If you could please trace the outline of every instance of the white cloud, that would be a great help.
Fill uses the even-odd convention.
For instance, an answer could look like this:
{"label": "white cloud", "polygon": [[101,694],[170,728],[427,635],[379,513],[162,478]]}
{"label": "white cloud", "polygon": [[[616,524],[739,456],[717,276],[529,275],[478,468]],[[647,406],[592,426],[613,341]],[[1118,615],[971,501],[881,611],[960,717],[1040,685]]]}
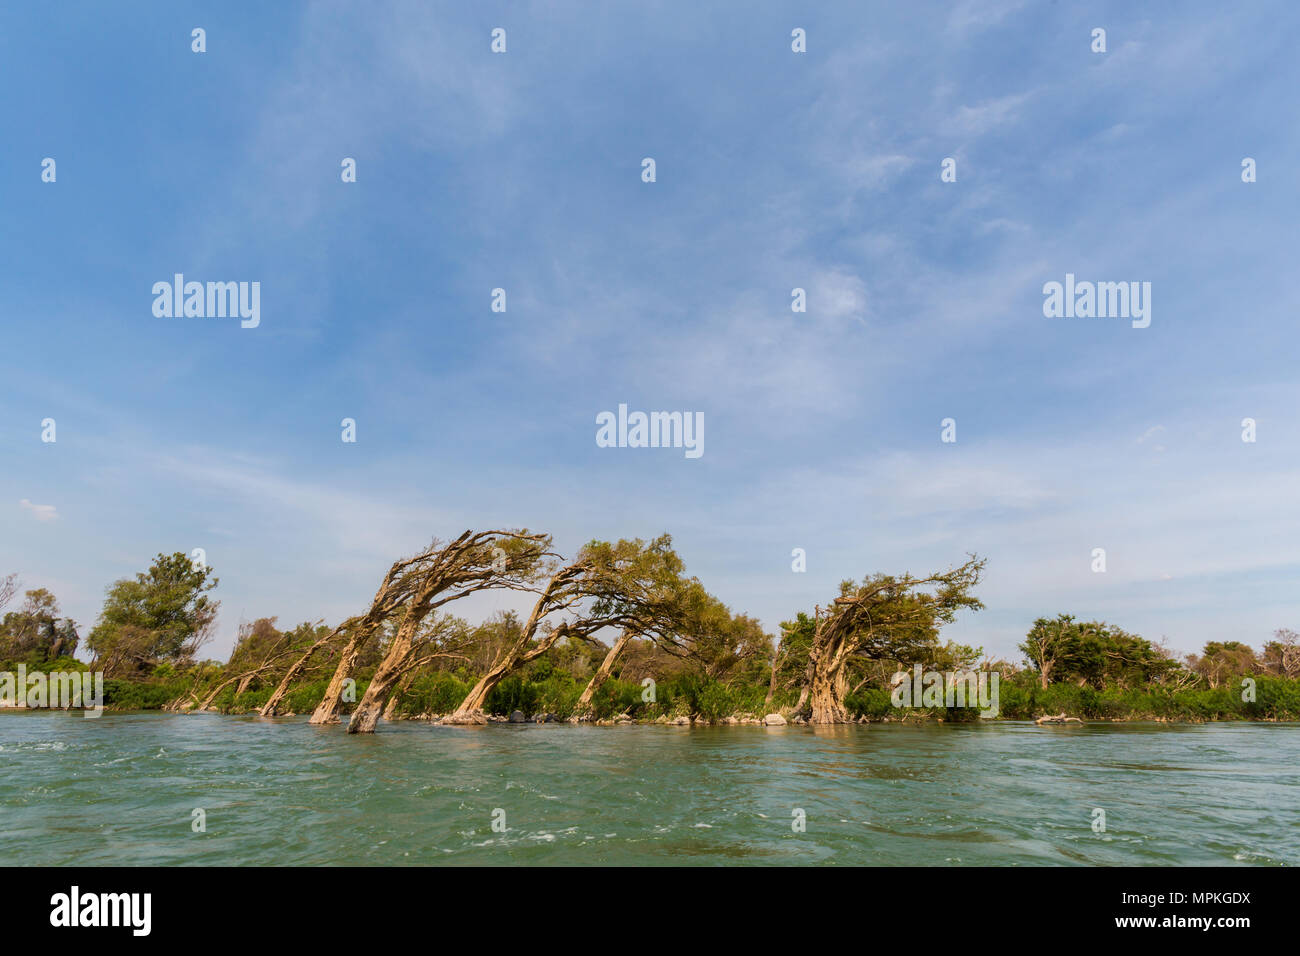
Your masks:
{"label": "white cloud", "polygon": [[[1146,430],[1137,440],[1137,445],[1145,444],[1166,431],[1163,425],[1156,425]],[[1154,442],[1151,446],[1156,452],[1161,453],[1165,451],[1166,447],[1158,442]]]}
{"label": "white cloud", "polygon": [[862,279],[855,275],[839,270],[823,270],[816,275],[809,288],[809,311],[814,310],[829,318],[851,318],[862,321],[866,318],[867,306],[866,286]]}
{"label": "white cloud", "polygon": [[27,499],[22,499],[20,503],[23,508],[27,510],[34,516],[37,521],[46,522],[57,520],[59,516],[55,506],[46,504],[35,504]]}
{"label": "white cloud", "polygon": [[985,101],[975,106],[962,106],[952,118],[952,124],[969,135],[978,136],[1018,120],[1021,108],[1032,94],[1028,93],[1021,93]]}

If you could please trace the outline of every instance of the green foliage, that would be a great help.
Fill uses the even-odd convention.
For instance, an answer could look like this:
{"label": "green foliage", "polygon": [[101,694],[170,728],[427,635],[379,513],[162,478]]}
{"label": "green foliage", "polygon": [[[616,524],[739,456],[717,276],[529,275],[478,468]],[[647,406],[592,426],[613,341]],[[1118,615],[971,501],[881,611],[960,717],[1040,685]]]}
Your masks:
{"label": "green foliage", "polygon": [[[309,714],[319,705],[330,682],[328,678],[300,684],[291,688],[284,699],[280,712],[284,714]],[[233,688],[228,688],[212,705],[220,710],[229,713],[246,713],[256,711],[268,700],[274,687],[265,686],[245,693],[235,698]],[[357,701],[362,698],[369,683],[358,680],[357,686]],[[340,706],[340,713],[349,713],[354,704],[346,703]]]}
{"label": "green foliage", "polygon": [[684,672],[656,684],[654,701],[645,708],[645,715],[649,717],[668,716],[666,717],[689,716],[698,712],[698,699],[707,679],[695,672]]}
{"label": "green foliage", "polygon": [[712,681],[705,684],[700,690],[695,700],[696,712],[697,717],[709,720],[716,720],[730,715],[734,712],[736,705],[736,696],[728,686],[716,681]]}
{"label": "green foliage", "polygon": [[[310,713],[319,705],[323,698],[330,681],[326,678],[306,684],[299,685],[292,688],[287,694],[284,701],[284,711],[299,714]],[[269,696],[269,688],[260,699],[256,699],[250,703],[250,707],[262,705]],[[358,683],[358,700],[364,692],[363,687]]]}
{"label": "green foliage", "polygon": [[[70,619],[60,619],[60,611],[57,600],[51,591],[40,588],[26,591],[23,604],[18,610],[6,613],[0,621],[0,659],[12,659],[30,665],[40,665],[53,658],[64,656],[70,657],[75,653],[79,640],[75,622]],[[15,582],[12,576],[0,582],[12,588]]]}
{"label": "green foliage", "polygon": [[694,671],[685,671],[669,677],[655,685],[655,700],[647,703],[642,700],[644,688],[640,684],[613,680],[607,681],[596,696],[596,717],[606,717],[626,712],[636,719],[651,720],[661,717],[687,716],[712,721],[739,714],[759,715],[765,712],[766,685],[723,682]]}
{"label": "green foliage", "polygon": [[[1243,701],[1240,680],[1218,687],[1196,686],[1177,688],[1160,684],[1099,689],[1075,683],[1054,683],[1042,689],[1031,671],[999,682],[1000,719],[1027,720],[1046,714],[1064,714],[1086,720],[1212,721],[1217,720],[1300,720],[1300,681],[1272,675],[1255,675],[1255,701]],[[593,698],[593,716],[603,720],[625,713],[640,721],[683,715],[714,722],[733,715],[756,715],[793,705],[796,695],[791,691],[778,692],[770,707],[765,705],[766,686],[759,684],[729,684],[686,671],[657,684],[655,702],[643,702],[641,683],[610,677]],[[586,681],[552,670],[543,681],[519,674],[503,680],[489,697],[489,712],[503,716],[517,709],[529,716],[541,712],[570,717]],[[211,688],[221,676],[195,670],[179,675],[132,680],[112,678],[105,679],[105,705],[114,710],[156,710],[188,695],[197,682]],[[400,716],[451,713],[463,699],[473,683],[442,670],[419,675],[400,696],[396,713]],[[889,690],[866,686],[845,699],[850,715],[875,720],[903,716],[891,703]],[[255,711],[270,696],[270,685],[248,691],[236,698],[233,684],[214,700],[212,707],[226,713]],[[322,679],[295,685],[285,699],[285,712],[311,713],[323,697],[329,681]],[[908,708],[910,719],[978,720],[976,709]],[[36,668],[49,671],[79,671],[89,669],[83,662],[62,658]],[[358,680],[357,699],[363,697],[368,681]]]}
{"label": "green foliage", "polygon": [[586,684],[586,680],[577,680],[566,674],[557,673],[538,684],[538,711],[546,713],[550,713],[562,718],[572,716],[578,700]]}
{"label": "green foliage", "polygon": [[1100,691],[1086,685],[1055,683],[1044,688],[1015,681],[1004,681],[1000,688],[1000,716],[1006,719],[1031,719],[1046,714],[1064,714],[1082,719],[1201,721],[1224,720],[1300,720],[1300,681],[1266,675],[1254,676],[1256,701],[1244,701],[1240,682],[1214,688],[1199,686],[1178,688],[1157,684],[1126,688],[1112,687]]}
{"label": "green foliage", "polygon": [[115,675],[133,673],[163,660],[181,661],[189,659],[208,635],[219,604],[206,594],[219,583],[210,568],[197,566],[182,552],[169,555],[159,554],[147,572],[137,574],[136,579],[120,579],[109,588],[99,621],[88,637],[87,644],[103,663],[104,670]]}
{"label": "green foliage", "polygon": [[896,715],[891,702],[890,693],[884,689],[876,688],[865,688],[857,692],[848,695],[845,702],[848,712],[855,717],[860,717],[864,716],[872,720],[878,720],[886,716]]}
{"label": "green foliage", "polygon": [[802,680],[808,666],[810,653],[816,626],[815,618],[803,612],[799,612],[794,621],[781,622],[782,636],[777,653],[777,671],[778,683],[784,686],[789,686]]}
{"label": "green foliage", "polygon": [[[489,694],[484,706],[489,714],[506,715],[517,709],[529,717],[539,713],[550,713],[565,719],[572,714],[587,681],[578,681],[566,674],[556,672],[548,675],[545,680],[537,681],[523,675],[512,675],[503,679]],[[439,712],[451,712],[464,696],[463,692],[454,704]]]}
{"label": "green foliage", "polygon": [[436,672],[417,676],[402,694],[398,706],[398,712],[407,715],[433,714],[440,715],[454,711],[473,685],[445,672]]}
{"label": "green foliage", "polygon": [[188,684],[184,681],[156,682],[136,681],[106,678],[104,682],[104,706],[117,710],[156,710],[161,709],[188,691]]}
{"label": "green foliage", "polygon": [[592,700],[593,716],[599,719],[608,719],[626,712],[635,716],[635,712],[644,706],[641,699],[642,689],[640,684],[611,677],[597,690]]}
{"label": "green foliage", "polygon": [[531,715],[537,711],[540,698],[540,693],[536,685],[526,681],[519,675],[511,675],[502,680],[491,690],[485,702],[485,710],[490,714],[507,715],[516,709],[527,715]]}
{"label": "green foliage", "polygon": [[1162,681],[1183,672],[1180,664],[1145,639],[1105,622],[1077,622],[1072,615],[1062,614],[1053,620],[1038,618],[1019,648],[1040,676],[1046,673],[1048,681],[1084,684],[1097,690],[1138,686]]}

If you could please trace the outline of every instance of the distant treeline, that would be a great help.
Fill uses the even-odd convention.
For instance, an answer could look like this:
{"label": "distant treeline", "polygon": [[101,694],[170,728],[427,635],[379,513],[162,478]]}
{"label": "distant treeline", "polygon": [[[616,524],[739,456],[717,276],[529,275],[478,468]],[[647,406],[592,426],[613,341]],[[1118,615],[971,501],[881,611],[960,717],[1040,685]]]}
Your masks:
{"label": "distant treeline", "polygon": [[[734,613],[686,573],[667,536],[650,541],[590,542],[568,563],[551,552],[547,536],[510,531],[466,534],[393,563],[369,609],[333,627],[312,621],[284,630],[270,617],[243,623],[227,662],[200,659],[216,618],[215,575],[183,554],[159,555],[148,571],[110,585],[99,619],[83,641],[91,664],[71,657],[83,642],[76,623],[63,617],[53,593],[31,589],[0,620],[0,670],[104,670],[106,707],[262,713],[266,716],[309,713],[322,724],[350,714],[350,729],[370,730],[379,719],[448,717],[466,724],[521,713],[526,719],[726,722],[774,714],[815,723],[873,720],[978,720],[973,708],[897,708],[891,701],[892,676],[917,664],[935,672],[985,671],[999,674],[999,717],[1010,720],[1059,713],[1084,719],[1207,720],[1300,720],[1300,649],[1295,631],[1280,630],[1258,651],[1238,641],[1211,641],[1200,654],[1184,657],[1116,626],[1066,615],[1035,621],[1019,648],[1023,661],[990,660],[981,649],[938,639],[940,630],[961,609],[979,610],[972,592],[984,565],[979,558],[924,578],[878,574],[844,582],[834,600],[783,623],[776,641],[749,615]],[[475,624],[438,610],[451,600],[493,586],[525,593],[535,602],[528,614],[503,612]],[[0,578],[0,609],[18,599],[17,580]]]}

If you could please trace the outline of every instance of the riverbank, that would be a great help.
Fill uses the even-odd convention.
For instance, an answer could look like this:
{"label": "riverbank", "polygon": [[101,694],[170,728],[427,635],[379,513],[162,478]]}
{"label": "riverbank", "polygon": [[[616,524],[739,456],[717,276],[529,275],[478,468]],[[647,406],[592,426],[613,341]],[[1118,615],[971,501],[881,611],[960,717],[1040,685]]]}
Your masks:
{"label": "riverbank", "polygon": [[[1149,686],[1100,690],[1069,684],[1051,684],[1047,688],[1011,679],[1000,683],[997,720],[1033,720],[1049,714],[1100,722],[1135,721],[1194,723],[1230,721],[1274,722],[1300,720],[1300,681],[1265,675],[1252,676],[1248,694],[1238,681],[1215,688]],[[797,694],[789,691],[775,693],[769,703],[763,686],[731,687],[714,682],[666,681],[657,686],[653,700],[643,700],[643,685],[610,679],[596,698],[591,714],[581,715],[582,722],[684,723],[720,726],[762,722],[770,713],[797,723]],[[511,713],[522,713],[526,721],[549,717],[554,722],[573,721],[581,682],[565,682],[553,676],[544,682],[510,678],[488,699],[484,714],[489,719],[508,720]],[[888,690],[867,687],[847,696],[845,705],[852,722],[959,722],[981,720],[977,710],[967,708],[895,708]],[[455,711],[469,684],[449,674],[437,674],[415,682],[398,696],[386,716],[388,720],[433,720]],[[182,692],[174,683],[159,691],[110,681],[105,683],[108,706],[147,700],[160,708]],[[213,708],[223,713],[250,713],[261,707],[270,691],[256,689],[237,696],[231,691],[214,700]],[[326,681],[299,686],[286,701],[289,713],[311,713],[325,692]],[[367,681],[357,683],[357,700],[363,696]]]}
{"label": "riverbank", "polygon": [[[1042,688],[1034,674],[1021,672],[999,681],[996,717],[981,718],[974,708],[897,707],[888,690],[870,686],[857,689],[844,698],[848,720],[855,723],[924,722],[946,723],[984,720],[1033,720],[1047,716],[1098,722],[1146,721],[1159,723],[1268,722],[1300,720],[1300,680],[1264,674],[1227,678],[1218,687],[1151,685],[1098,688],[1058,682]],[[519,675],[504,679],[484,701],[483,720],[508,722],[512,714],[521,714],[524,722],[623,723],[729,726],[763,723],[771,714],[797,725],[806,715],[798,712],[799,694],[793,687],[773,690],[760,683],[725,682],[686,674],[671,675],[656,684],[609,678],[583,713],[578,708],[586,680],[556,671]],[[194,710],[199,702],[212,698],[206,710],[229,714],[253,713],[263,707],[273,690],[269,681],[241,691],[233,682],[214,696],[208,689],[225,680],[222,671],[210,665],[178,674],[160,667],[154,675],[130,680],[109,678],[103,681],[103,708],[114,711]],[[419,675],[394,695],[384,714],[386,722],[439,720],[457,710],[477,676],[439,671]],[[311,714],[327,692],[328,678],[297,682],[282,700],[281,715]],[[369,684],[369,673],[361,672],[350,697],[361,701]],[[62,658],[46,667],[86,668],[86,664]],[[354,704],[345,697],[339,713],[350,714]]]}
{"label": "riverbank", "polygon": [[[622,715],[613,718],[563,717],[552,714],[525,715],[516,711],[510,715],[487,714],[480,720],[449,720],[451,715],[417,714],[397,714],[386,719],[388,723],[456,726],[502,724],[551,724],[577,726],[670,726],[674,727],[813,726],[801,716],[776,713],[760,716],[745,714],[712,719],[683,715],[645,719]],[[1271,724],[1300,722],[1300,717],[1195,716],[1173,717],[1129,714],[1123,716],[1083,717],[1054,715],[981,717],[967,714],[920,710],[875,717],[861,715],[845,721],[841,726],[884,724],[915,725],[919,724],[1028,723],[1049,726],[1137,723],[1194,725],[1212,723],[1252,723]],[[239,717],[256,715],[256,708],[213,708],[179,711],[178,714],[207,714]],[[163,708],[107,706],[103,711],[124,714],[162,713]],[[295,720],[309,715],[290,712],[266,720]],[[4,708],[9,712],[35,712],[40,708]],[[335,723],[346,724],[350,713],[344,710]]]}

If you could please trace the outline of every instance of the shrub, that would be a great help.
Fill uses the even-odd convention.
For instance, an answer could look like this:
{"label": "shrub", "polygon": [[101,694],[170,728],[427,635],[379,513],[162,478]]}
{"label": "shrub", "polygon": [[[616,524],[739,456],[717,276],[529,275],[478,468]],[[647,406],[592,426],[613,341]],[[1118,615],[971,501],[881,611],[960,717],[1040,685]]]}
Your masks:
{"label": "shrub", "polygon": [[485,703],[485,710],[492,714],[505,715],[517,709],[527,715],[537,712],[540,694],[536,686],[526,682],[520,675],[511,675],[499,682],[490,692]]}
{"label": "shrub", "polygon": [[627,712],[636,717],[647,713],[649,706],[641,700],[642,688],[639,684],[614,678],[610,678],[598,689],[593,697],[593,715],[601,720]]}
{"label": "shrub", "polygon": [[870,719],[878,720],[890,714],[896,709],[892,705],[889,691],[878,688],[865,688],[855,693],[847,695],[845,703],[848,711],[851,715],[858,717],[866,716]]}

